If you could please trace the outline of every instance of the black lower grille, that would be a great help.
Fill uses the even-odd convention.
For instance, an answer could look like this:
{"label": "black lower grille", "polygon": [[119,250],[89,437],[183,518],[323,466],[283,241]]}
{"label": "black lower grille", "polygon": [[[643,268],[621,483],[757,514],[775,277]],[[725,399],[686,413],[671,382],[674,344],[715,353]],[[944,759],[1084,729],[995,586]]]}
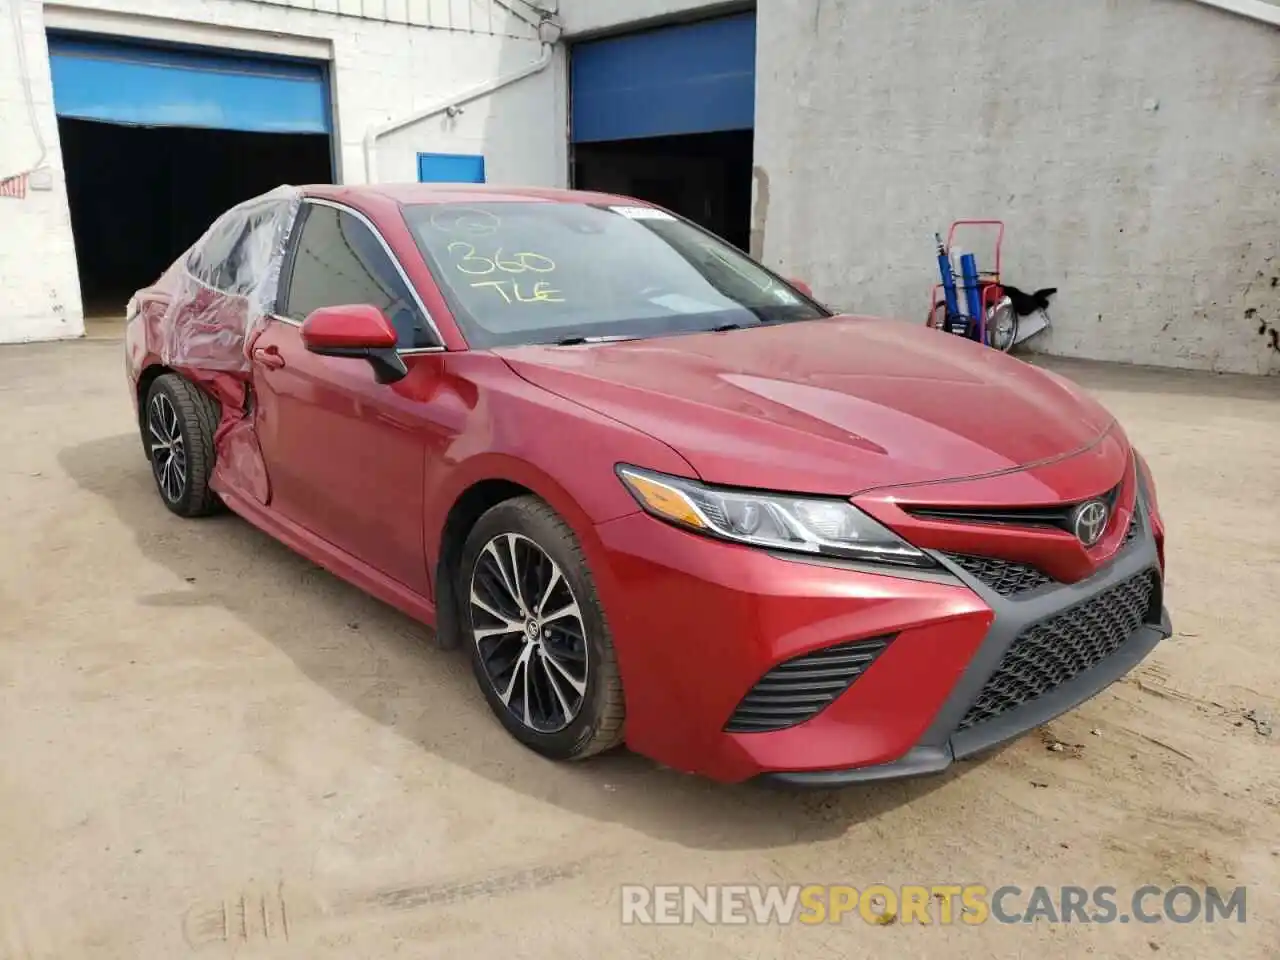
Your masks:
{"label": "black lower grille", "polygon": [[994,558],[962,555],[948,555],[949,559],[990,588],[1005,597],[1011,597],[1056,582],[1031,565]]}
{"label": "black lower grille", "polygon": [[828,647],[784,662],[774,667],[757,682],[740,703],[724,728],[729,733],[769,732],[795,726],[812,718],[837,699],[874,661],[887,647],[893,637],[878,637]]}
{"label": "black lower grille", "polygon": [[992,719],[1048,693],[1114,654],[1148,617],[1157,595],[1157,573],[1145,571],[1106,591],[1026,630],[1015,639],[959,725],[960,731]]}

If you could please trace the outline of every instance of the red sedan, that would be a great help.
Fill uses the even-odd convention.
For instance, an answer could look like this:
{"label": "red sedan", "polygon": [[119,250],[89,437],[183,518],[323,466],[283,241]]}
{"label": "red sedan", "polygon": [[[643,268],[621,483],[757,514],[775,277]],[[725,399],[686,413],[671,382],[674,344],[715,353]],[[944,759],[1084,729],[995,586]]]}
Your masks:
{"label": "red sedan", "polygon": [[549,757],[575,760],[624,744],[664,764],[729,782],[764,775],[797,784],[832,785],[931,772],[1015,737],[1082,702],[1125,674],[1171,632],[1163,601],[1163,529],[1150,472],[1112,415],[1066,380],[981,346],[907,323],[832,314],[808,294],[687,221],[630,198],[568,191],[412,185],[284,188],[229,210],[162,278],[130,303],[126,361],[142,439],[163,502],[187,518],[224,506],[328,569],[434,628],[442,644],[466,646],[487,703],[516,740]]}

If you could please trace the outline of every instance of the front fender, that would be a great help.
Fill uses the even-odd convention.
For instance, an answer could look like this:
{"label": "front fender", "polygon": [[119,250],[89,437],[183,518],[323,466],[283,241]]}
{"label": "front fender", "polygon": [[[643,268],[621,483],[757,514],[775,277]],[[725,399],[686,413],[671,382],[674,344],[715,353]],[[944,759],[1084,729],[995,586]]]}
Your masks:
{"label": "front fender", "polygon": [[596,525],[637,512],[640,506],[617,478],[614,467],[623,461],[678,475],[697,476],[687,461],[666,444],[646,434],[523,380],[495,356],[476,353],[450,358],[451,376],[467,383],[463,416],[449,425],[450,440],[426,468],[424,506],[424,549],[433,601],[444,601],[439,579],[445,531],[452,510],[470,489],[489,481],[503,481],[521,486],[547,502],[567,523],[580,543],[603,598],[615,589]]}

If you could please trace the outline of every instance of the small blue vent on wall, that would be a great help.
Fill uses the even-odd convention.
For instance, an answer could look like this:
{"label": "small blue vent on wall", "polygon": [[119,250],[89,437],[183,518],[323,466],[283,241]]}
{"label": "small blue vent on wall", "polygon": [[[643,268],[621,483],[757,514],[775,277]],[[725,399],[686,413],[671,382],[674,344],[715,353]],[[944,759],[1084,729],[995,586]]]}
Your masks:
{"label": "small blue vent on wall", "polygon": [[451,183],[486,183],[484,156],[477,155],[427,153],[418,153],[418,182]]}

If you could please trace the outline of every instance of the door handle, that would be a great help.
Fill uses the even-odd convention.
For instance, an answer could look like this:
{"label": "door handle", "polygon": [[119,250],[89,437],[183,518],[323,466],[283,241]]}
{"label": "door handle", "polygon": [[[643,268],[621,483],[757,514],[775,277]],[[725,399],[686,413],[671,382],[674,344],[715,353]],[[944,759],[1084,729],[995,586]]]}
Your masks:
{"label": "door handle", "polygon": [[268,369],[279,369],[285,366],[285,360],[279,353],[277,348],[273,347],[260,348],[260,347],[253,350],[253,359]]}

